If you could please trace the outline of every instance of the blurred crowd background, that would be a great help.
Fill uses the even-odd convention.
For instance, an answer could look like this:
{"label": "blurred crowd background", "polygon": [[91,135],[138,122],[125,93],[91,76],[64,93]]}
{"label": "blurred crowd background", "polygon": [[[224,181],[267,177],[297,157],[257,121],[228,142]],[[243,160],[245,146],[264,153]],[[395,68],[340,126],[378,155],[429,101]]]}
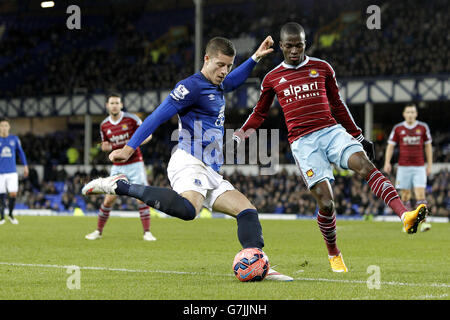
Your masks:
{"label": "blurred crowd background", "polygon": [[[67,15],[49,15],[45,17],[22,9],[7,11],[7,1],[0,6],[0,99],[62,95],[155,90],[170,90],[180,80],[194,73],[194,24],[195,14],[192,0],[142,1],[127,1],[126,10],[117,9],[125,1],[111,0],[111,6],[105,7],[104,1],[82,2],[82,31],[68,31],[65,27]],[[305,28],[307,40],[307,54],[326,60],[334,67],[338,79],[448,75],[450,67],[448,0],[377,1],[382,13],[381,29],[368,31],[366,25],[366,8],[373,3],[368,0],[317,1],[271,0],[204,1],[204,41],[219,35],[233,39],[238,48],[236,65],[248,58],[267,35],[272,35],[277,46],[280,26],[288,21],[299,21]],[[80,189],[88,179],[109,173],[96,170],[69,175],[57,165],[82,164],[84,135],[83,126],[39,135],[32,132],[19,135],[32,170],[29,179],[22,180],[18,205],[24,208],[49,208],[67,212],[78,206],[88,211],[97,211],[102,197],[80,197]],[[284,171],[272,176],[246,176],[237,171],[224,177],[251,199],[260,212],[314,214],[317,206],[298,176]],[[344,171],[336,174],[334,189],[338,215],[389,214],[388,208],[374,197],[363,180]],[[167,187],[166,166],[175,143],[169,139],[177,124],[175,118],[155,131],[153,141],[142,148],[146,165],[153,167],[148,175],[149,184]],[[430,115],[429,108],[419,108],[419,118],[429,124],[433,138],[433,162],[450,163],[450,135],[447,122]],[[433,215],[450,216],[449,171],[443,170],[428,178],[427,196]],[[389,106],[383,106],[387,115],[380,116],[375,124],[374,140],[377,152],[376,166],[382,168],[387,137],[394,123],[401,121],[401,114],[389,115]],[[265,128],[280,128],[279,160],[281,164],[295,164],[286,138],[284,119],[278,107],[274,106]],[[259,63],[251,76],[260,79],[283,59],[279,49]],[[94,165],[108,164],[107,155],[99,150],[98,123],[94,123],[95,142],[90,152],[90,162]],[[227,128],[238,128],[251,110],[231,110],[226,113]],[[116,209],[136,210],[135,201],[123,198],[116,203]],[[44,175],[40,181],[32,165],[44,165]],[[349,106],[359,125],[363,124],[354,106]]]}
{"label": "blurred crowd background", "polygon": [[[237,170],[230,174],[224,174],[224,178],[229,181],[239,190],[248,197],[261,213],[285,213],[307,215],[313,216],[317,213],[316,202],[304,185],[297,173],[289,173],[285,170],[273,175],[263,175],[257,176],[245,175]],[[19,208],[48,209],[65,212],[71,212],[77,207],[90,212],[97,211],[103,199],[102,196],[81,197],[81,190],[85,183],[96,177],[110,175],[107,170],[98,170],[94,168],[91,172],[78,172],[73,175],[69,175],[63,170],[50,169],[52,180],[38,181],[36,177],[37,173],[32,167],[29,179],[21,179],[21,190],[19,198]],[[377,199],[363,179],[347,171],[336,171],[333,186],[337,214],[348,216],[381,215],[393,214],[390,208],[386,207],[383,201]],[[450,217],[450,190],[448,186],[449,174],[448,170],[443,170],[427,178],[427,199],[432,215]],[[154,167],[148,171],[148,181],[151,186],[170,187],[166,171],[166,164]],[[136,202],[132,199],[127,197],[120,197],[114,206],[114,210],[137,210]],[[394,182],[394,175],[387,175]]]}
{"label": "blurred crowd background", "polygon": [[[37,96],[86,92],[93,93],[97,92],[160,89],[169,89],[180,80],[194,73],[194,26],[195,14],[192,0],[187,1],[168,1],[164,10],[158,8],[153,1],[128,1],[126,10],[116,11],[101,1],[83,4],[94,11],[96,4],[102,12],[83,15],[82,32],[69,32],[64,26],[67,15],[41,17],[28,14],[1,14],[1,24],[4,28],[0,43],[0,71],[2,75],[0,82],[0,97]],[[327,60],[335,69],[338,78],[441,74],[450,71],[448,0],[377,1],[382,10],[382,29],[368,31],[366,25],[367,14],[365,10],[373,2],[366,0],[321,1],[267,0],[204,1],[204,41],[219,35],[240,41],[236,64],[248,58],[262,39],[270,34],[278,43],[280,26],[287,21],[298,21],[305,27],[308,49],[313,56]],[[253,76],[261,78],[282,60],[280,50],[257,66]]]}

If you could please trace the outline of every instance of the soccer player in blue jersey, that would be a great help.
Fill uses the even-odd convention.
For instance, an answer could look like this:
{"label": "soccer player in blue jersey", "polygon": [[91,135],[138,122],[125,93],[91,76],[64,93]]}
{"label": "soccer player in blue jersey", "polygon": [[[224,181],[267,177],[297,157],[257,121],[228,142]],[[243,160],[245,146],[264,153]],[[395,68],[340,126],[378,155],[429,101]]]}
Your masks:
{"label": "soccer player in blue jersey", "polygon": [[16,168],[16,152],[18,150],[21,161],[24,166],[24,177],[27,177],[29,173],[26,158],[19,139],[17,136],[9,134],[10,129],[10,125],[7,118],[0,118],[0,225],[5,224],[4,213],[6,193],[8,192],[9,221],[13,224],[18,224],[18,220],[14,218],[13,213],[16,198],[18,190],[18,174]]}
{"label": "soccer player in blue jersey", "polygon": [[[122,175],[96,179],[88,183],[82,190],[82,194],[91,194],[104,193],[130,196],[141,200],[149,205],[170,215],[185,220],[193,220],[203,207],[230,215],[237,219],[237,234],[243,248],[262,248],[264,243],[257,210],[249,200],[218,173],[223,161],[222,147],[223,147],[225,101],[224,94],[235,89],[245,82],[259,59],[272,52],[273,39],[269,36],[262,43],[254,55],[231,72],[236,53],[234,46],[230,40],[217,36],[207,43],[202,70],[179,82],[169,95],[153,113],[149,115],[124,147],[110,153],[109,159],[114,162],[122,162],[128,160],[135,150],[157,127],[177,114],[179,118],[179,138],[178,149],[173,153],[168,165],[168,176],[172,189],[132,184],[128,183]],[[270,269],[266,278],[271,280],[289,281],[293,279]]]}

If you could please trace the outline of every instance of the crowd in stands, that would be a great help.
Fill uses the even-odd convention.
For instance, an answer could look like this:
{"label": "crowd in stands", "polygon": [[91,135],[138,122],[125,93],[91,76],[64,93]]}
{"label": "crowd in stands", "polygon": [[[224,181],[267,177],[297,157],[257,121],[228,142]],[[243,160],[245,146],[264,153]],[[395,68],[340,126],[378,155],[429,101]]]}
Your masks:
{"label": "crowd in stands", "polygon": [[30,132],[19,136],[22,146],[26,154],[27,161],[34,164],[48,165],[69,164],[81,164],[83,159],[82,152],[83,152],[84,134],[82,131],[66,130],[68,131],[57,131],[53,133],[42,135],[35,135]]}
{"label": "crowd in stands", "polygon": [[[0,16],[0,98],[80,93],[104,93],[112,90],[122,92],[173,88],[176,83],[194,72],[194,9],[190,10],[141,11],[115,12],[107,9],[103,15],[91,16],[83,12],[82,31],[73,31],[63,28],[66,17],[52,18],[22,15]],[[289,21],[297,21],[305,27],[308,54],[329,61],[333,66],[338,78],[355,77],[422,75],[434,75],[450,71],[448,37],[447,0],[381,1],[381,30],[369,30],[366,25],[366,8],[373,3],[368,0],[317,1],[263,0],[237,0],[225,5],[204,5],[204,40],[218,35],[234,39],[254,38],[256,45],[270,33],[278,43],[280,26]],[[31,170],[29,179],[22,181],[20,203],[29,208],[51,208],[67,212],[82,204],[87,211],[97,211],[102,197],[81,198],[80,194],[81,186],[91,178],[108,172],[78,173],[71,176],[55,167],[61,164],[81,164],[83,160],[83,132],[72,130],[40,136],[27,134],[20,137],[29,164],[45,165],[43,180],[38,181],[36,172]],[[273,176],[245,176],[236,172],[226,177],[253,202],[260,212],[297,213],[313,215],[317,205],[296,175],[281,172]],[[383,203],[374,198],[364,181],[344,173],[336,176],[334,188],[338,215],[360,215],[364,213],[383,214],[390,213]],[[168,143],[175,124],[171,123],[155,132],[153,141],[142,147],[145,164],[154,166],[149,175],[149,184],[167,187],[166,166],[175,143]],[[429,179],[427,192],[432,214],[449,216],[448,171],[443,171]],[[445,130],[433,132],[434,162],[450,162],[450,133]],[[252,74],[260,79],[283,59],[281,53],[279,49],[259,64]],[[289,145],[281,136],[279,148],[279,163],[294,164]],[[90,155],[92,164],[109,164],[107,156],[94,145]],[[385,137],[375,140],[377,153],[376,167],[381,168],[386,142]],[[135,202],[128,198],[120,198],[115,209],[135,209]],[[252,50],[238,54],[236,65],[251,55]]]}
{"label": "crowd in stands", "polygon": [[[359,77],[366,76],[377,77],[385,75],[391,75],[398,76],[403,75],[436,74],[450,70],[449,49],[447,31],[449,24],[447,17],[448,1],[435,1],[425,2],[418,0],[412,1],[391,1],[381,5],[381,30],[366,30],[362,33],[360,28],[344,28],[340,31],[332,31],[338,39],[328,46],[320,46],[314,54],[331,62],[335,69],[336,74],[340,77]],[[364,28],[364,20],[360,27]]]}
{"label": "crowd in stands", "polygon": [[[109,10],[102,16],[84,15],[82,31],[75,32],[59,26],[63,21],[38,16],[27,19],[22,17],[3,19],[5,29],[0,39],[1,97],[34,96],[61,94],[106,92],[112,90],[125,91],[163,89],[170,89],[180,80],[194,73],[194,7],[188,10],[142,11],[115,13]],[[296,1],[253,1],[249,0],[225,5],[204,5],[204,39],[219,35],[235,39],[251,38],[256,39],[255,46],[270,33],[278,43],[280,26],[288,21],[297,21],[305,26],[308,48],[312,55],[329,61],[334,67],[338,78],[348,77],[429,74],[438,74],[450,69],[449,63],[447,4],[446,0],[396,2],[386,1],[379,4],[381,11],[381,30],[369,30],[366,26],[366,9],[372,1],[347,0],[338,2],[330,0],[300,2]],[[260,79],[282,59],[280,49],[258,65],[253,74]],[[237,57],[236,64],[248,57],[252,52],[242,52]]]}
{"label": "crowd in stands", "polygon": [[[19,136],[28,161],[33,164],[47,165],[48,166],[70,164],[83,164],[83,144],[84,134],[80,131],[65,131],[40,136],[29,133]],[[163,125],[154,132],[152,141],[146,145],[140,146],[146,165],[161,165],[168,162],[173,148],[176,147],[176,141],[171,141],[171,136],[177,125],[169,122]],[[432,132],[433,142],[433,161],[440,163],[450,163],[450,132],[446,131]],[[283,135],[284,131],[280,129],[279,150],[279,163],[284,164],[295,164],[289,144]],[[382,138],[374,139],[376,154],[375,165],[380,168],[383,167],[387,133],[385,133]],[[108,154],[100,151],[98,144],[94,143],[91,152],[91,159],[90,163],[96,165],[109,164]],[[396,148],[393,158],[393,163],[397,162],[398,152],[398,148]],[[247,157],[249,144],[247,142]],[[237,123],[234,127],[238,127]]]}
{"label": "crowd in stands", "polygon": [[[79,164],[83,162],[82,145],[84,137],[82,132],[72,130],[39,136],[28,133],[20,137],[25,154],[30,165],[43,165],[44,171],[40,182],[35,169],[31,168],[29,178],[21,182],[21,204],[29,208],[50,208],[63,211],[71,211],[77,205],[88,211],[97,211],[103,197],[81,197],[80,192],[83,185],[93,177],[108,176],[108,172],[95,169],[88,173],[78,173],[70,177],[64,170],[58,169],[57,165]],[[237,171],[230,176],[224,175],[235,187],[249,197],[249,198],[261,212],[314,214],[316,210],[316,203],[297,175],[284,172],[269,176],[245,176]],[[369,188],[362,179],[349,175],[345,172],[336,175],[336,180],[334,184],[335,199],[338,214],[351,215],[359,215],[369,212],[375,214],[386,214],[390,213],[382,201],[375,198]],[[152,168],[148,175],[149,185],[169,187],[166,170],[172,150],[176,145],[176,141],[171,141],[171,135],[177,124],[175,119],[164,124],[154,132],[151,142],[141,147],[145,164]],[[442,171],[428,179],[427,196],[433,215],[449,216],[449,201],[450,192],[448,188],[449,175],[447,171]],[[432,132],[433,142],[433,159],[435,163],[450,162],[450,133],[446,131]],[[286,141],[284,131],[280,129],[279,160],[280,164],[295,164],[289,145]],[[377,155],[374,164],[381,169],[383,165],[388,131],[374,138]],[[98,151],[92,152],[91,165],[108,168],[110,164],[106,153],[100,151],[98,145],[94,142],[92,147]],[[114,209],[134,210],[137,204],[130,198],[120,198]],[[267,127],[275,126],[274,122],[281,121],[274,117],[267,120]],[[71,160],[70,149],[76,149],[79,156]],[[396,163],[398,155],[394,153],[392,163]],[[391,182],[396,178],[390,175]],[[237,124],[231,127],[237,128]]]}
{"label": "crowd in stands", "polygon": [[[285,170],[273,175],[245,175],[236,169],[231,175],[224,174],[224,178],[231,182],[235,187],[248,197],[261,213],[287,213],[314,216],[317,212],[316,202],[296,172],[289,173]],[[77,172],[73,176],[69,176],[62,170],[55,172],[52,176],[60,180],[38,182],[32,178],[34,169],[30,169],[30,178],[21,180],[21,189],[18,203],[27,208],[44,209],[71,212],[74,208],[79,207],[88,212],[97,212],[104,198],[100,196],[81,197],[81,190],[85,183],[96,177],[109,175],[106,170],[99,170],[94,167],[91,172]],[[384,202],[374,196],[364,179],[345,171],[335,171],[335,180],[333,187],[337,215],[347,216],[380,215],[392,214],[391,209],[385,206]],[[427,191],[427,198],[431,214],[435,216],[450,217],[450,191],[448,183],[450,176],[448,170],[443,170],[428,178]],[[150,185],[160,187],[170,187],[166,171],[166,163],[148,170],[148,181]],[[126,197],[119,197],[113,209],[118,210],[137,210],[137,205],[133,198]],[[393,182],[395,176],[388,176]]]}

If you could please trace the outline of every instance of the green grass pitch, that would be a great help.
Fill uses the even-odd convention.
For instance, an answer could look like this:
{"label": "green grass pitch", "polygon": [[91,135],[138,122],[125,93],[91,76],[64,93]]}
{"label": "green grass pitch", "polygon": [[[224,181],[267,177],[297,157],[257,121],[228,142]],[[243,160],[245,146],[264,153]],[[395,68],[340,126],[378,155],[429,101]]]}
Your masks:
{"label": "green grass pitch", "polygon": [[[350,272],[344,274],[334,274],[329,267],[325,245],[315,220],[276,221],[261,220],[266,245],[264,249],[272,265],[278,271],[294,277],[295,281],[286,283],[267,281],[256,283],[241,283],[234,277],[231,266],[234,256],[240,249],[236,231],[236,222],[232,219],[198,219],[188,222],[170,218],[152,218],[151,230],[158,240],[154,242],[143,241],[141,224],[138,218],[110,218],[105,228],[103,238],[95,241],[84,240],[84,236],[96,228],[97,217],[42,217],[19,216],[20,225],[13,225],[7,222],[0,227],[0,299],[87,299],[216,300],[231,300],[370,299],[409,299],[413,300],[436,299],[450,300],[450,224],[434,223],[430,232],[408,235],[401,232],[401,223],[386,222],[346,221],[338,220],[338,243]],[[79,266],[79,289],[74,288],[73,273],[67,273],[69,265]]]}

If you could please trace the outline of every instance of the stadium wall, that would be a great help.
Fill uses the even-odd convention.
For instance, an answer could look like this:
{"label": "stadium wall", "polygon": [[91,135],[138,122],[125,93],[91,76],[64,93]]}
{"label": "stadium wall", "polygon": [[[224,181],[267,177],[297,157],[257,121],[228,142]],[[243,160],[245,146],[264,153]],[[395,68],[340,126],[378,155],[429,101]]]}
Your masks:
{"label": "stadium wall", "polygon": [[[44,209],[17,209],[14,211],[17,216],[79,216],[90,216],[94,217],[98,214],[95,212],[84,212],[79,208],[71,212],[60,212]],[[309,220],[316,219],[316,216],[309,215],[289,214],[265,213],[260,213],[258,217],[262,220]],[[210,212],[205,208],[197,217],[197,219],[207,219],[211,218],[216,219],[233,219],[232,217],[221,213]],[[110,217],[131,218],[139,218],[139,212],[131,211],[111,211]],[[375,216],[372,221],[381,222],[394,222],[398,223],[399,221],[398,217],[394,215]],[[437,217],[431,216],[426,219],[432,223],[449,223],[450,219],[447,217]],[[151,209],[151,216],[161,218],[174,218],[152,208]],[[347,216],[341,215],[337,218],[340,220],[364,220],[364,217],[360,216]]]}
{"label": "stadium wall", "polygon": [[[341,79],[339,83],[341,95],[348,105],[370,103],[400,103],[414,101],[450,101],[450,74],[436,76],[397,77],[349,79]],[[23,117],[36,117],[101,115],[105,114],[105,94],[78,94],[65,96],[28,97],[5,99],[0,99],[0,116],[6,116],[10,118]],[[124,104],[129,112],[152,112],[168,95],[170,90],[161,90],[157,91],[133,92],[122,92]],[[234,92],[226,94],[229,107],[246,108],[253,108],[260,95],[260,86],[253,81],[244,85]]]}

